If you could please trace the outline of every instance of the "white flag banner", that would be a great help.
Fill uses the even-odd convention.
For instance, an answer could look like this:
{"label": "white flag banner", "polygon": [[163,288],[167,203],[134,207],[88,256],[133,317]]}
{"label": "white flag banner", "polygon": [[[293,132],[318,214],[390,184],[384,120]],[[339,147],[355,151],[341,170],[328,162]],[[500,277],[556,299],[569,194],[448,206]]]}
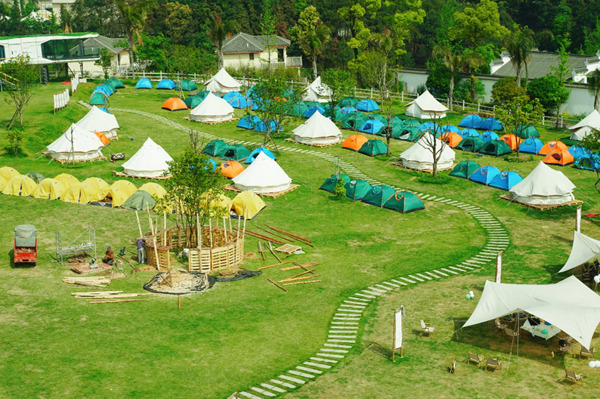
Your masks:
{"label": "white flag banner", "polygon": [[403,330],[402,326],[403,318],[403,314],[402,310],[399,310],[395,312],[395,327],[394,346],[394,350],[401,348],[402,348],[403,336]]}
{"label": "white flag banner", "polygon": [[496,273],[495,280],[496,283],[501,283],[502,275],[502,252],[499,252],[497,255]]}

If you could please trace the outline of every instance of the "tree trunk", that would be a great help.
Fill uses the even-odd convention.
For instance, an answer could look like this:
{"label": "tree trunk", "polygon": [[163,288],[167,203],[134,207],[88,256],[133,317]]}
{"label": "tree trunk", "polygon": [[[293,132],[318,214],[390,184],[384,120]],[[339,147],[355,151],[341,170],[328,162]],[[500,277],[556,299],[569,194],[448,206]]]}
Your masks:
{"label": "tree trunk", "polygon": [[559,126],[559,119],[560,115],[559,113],[560,105],[556,105],[556,119],[555,128],[558,128]]}
{"label": "tree trunk", "polygon": [[600,101],[600,85],[598,85],[598,86],[595,93],[594,104],[594,109],[597,110],[598,110],[598,106]]}
{"label": "tree trunk", "polygon": [[521,75],[522,69],[520,65],[516,66],[515,65],[516,73],[516,81],[517,87],[521,87]]}
{"label": "tree trunk", "polygon": [[453,109],[453,101],[454,83],[454,68],[450,69],[451,75],[449,83],[449,110],[452,111]]}
{"label": "tree trunk", "polygon": [[312,61],[312,67],[314,79],[315,79],[318,77],[317,62],[317,57],[318,56],[314,55]]}
{"label": "tree trunk", "polygon": [[11,129],[19,114],[18,108],[13,115],[8,125],[7,126],[7,130],[9,130]]}
{"label": "tree trunk", "polygon": [[217,45],[217,52],[218,70],[219,70],[224,67],[223,66],[224,62],[223,57],[222,47],[222,43],[219,43],[218,47]]}

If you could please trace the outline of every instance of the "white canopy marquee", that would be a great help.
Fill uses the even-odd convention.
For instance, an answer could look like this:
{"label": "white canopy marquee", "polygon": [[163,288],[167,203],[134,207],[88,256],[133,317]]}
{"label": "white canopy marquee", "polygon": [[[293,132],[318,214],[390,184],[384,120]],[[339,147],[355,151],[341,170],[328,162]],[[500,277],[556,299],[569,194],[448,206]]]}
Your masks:
{"label": "white canopy marquee", "polygon": [[463,327],[467,327],[520,311],[524,311],[534,315],[548,322],[564,331],[586,348],[590,348],[592,338],[600,320],[600,297],[574,276],[570,277],[556,284],[544,285],[506,284],[486,281],[483,293],[474,311]]}
{"label": "white canopy marquee", "polygon": [[591,260],[600,255],[600,241],[591,238],[579,232],[575,231],[572,249],[569,257],[566,263],[558,273],[567,271],[577,267]]}

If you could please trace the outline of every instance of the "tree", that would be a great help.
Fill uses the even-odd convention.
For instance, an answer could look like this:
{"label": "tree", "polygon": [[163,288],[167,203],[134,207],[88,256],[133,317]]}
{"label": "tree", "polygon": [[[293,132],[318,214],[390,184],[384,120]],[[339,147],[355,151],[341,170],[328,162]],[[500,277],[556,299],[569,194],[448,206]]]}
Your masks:
{"label": "tree", "polygon": [[115,0],[115,5],[119,13],[121,21],[125,28],[129,47],[130,59],[132,63],[135,61],[135,54],[137,51],[137,45],[142,45],[143,43],[142,32],[148,13],[156,4],[156,0]]}
{"label": "tree", "polygon": [[104,74],[104,79],[108,79],[109,75],[108,72],[109,70],[112,66],[112,55],[108,49],[106,48],[101,48],[100,51],[100,59],[95,62],[95,64],[101,66],[102,69]]}
{"label": "tree", "polygon": [[567,79],[569,72],[569,55],[566,49],[570,44],[570,40],[566,37],[559,41],[559,62],[557,67],[551,66],[550,68],[555,78],[556,78],[554,82],[556,86],[553,96],[553,100],[555,104],[556,114],[556,122],[555,127],[558,128],[559,124],[560,107],[567,101],[571,90],[566,88],[565,81]]}
{"label": "tree", "polygon": [[210,39],[217,49],[217,68],[220,70],[224,65],[222,48],[224,42],[227,38],[227,34],[235,29],[232,23],[228,21],[224,22],[218,14],[216,14],[211,18],[210,25],[210,29],[208,35]]}
{"label": "tree", "polygon": [[508,101],[514,97],[519,96],[526,95],[527,93],[526,89],[517,85],[516,79],[513,77],[503,77],[496,82],[493,86],[491,94],[492,100],[494,105],[499,105],[503,104]]}
{"label": "tree", "polygon": [[[448,69],[451,77],[454,77],[456,73],[460,68],[464,64],[461,55],[456,52],[450,45],[446,44],[436,45],[433,50],[433,56],[439,58]],[[454,89],[455,79],[451,78],[447,80],[449,80],[449,88],[448,92],[449,104],[449,109],[452,110],[453,108],[454,94]]]}
{"label": "tree", "polygon": [[31,64],[29,56],[23,56],[21,55],[4,62],[0,67],[0,71],[12,77],[15,81],[13,90],[7,90],[6,102],[15,106],[15,111],[7,127],[9,131],[18,118],[20,127],[23,127],[23,114],[33,95],[34,90],[39,79],[39,72],[37,66]]}
{"label": "tree", "polygon": [[354,88],[356,84],[355,80],[350,73],[346,70],[330,68],[324,71],[322,78],[322,82],[330,88],[331,93],[330,100],[331,118],[335,123],[335,106],[343,99],[347,97],[352,96]]}
{"label": "tree", "polygon": [[426,88],[431,92],[434,97],[443,98],[448,97],[451,79],[454,86],[460,81],[460,76],[457,70],[452,76],[449,70],[440,59],[432,59],[427,63],[428,71],[428,76],[426,82]]}
{"label": "tree", "polygon": [[377,88],[380,94],[380,103],[384,102],[387,96],[390,86],[393,81],[393,72],[388,67],[388,62],[385,52],[374,50],[361,52],[358,59],[361,67],[357,72],[361,82],[368,87],[373,87]]}
{"label": "tree", "polygon": [[64,5],[65,4],[61,4],[60,11],[60,21],[63,34],[64,33],[71,33],[73,32],[72,27],[72,18],[69,12]]}
{"label": "tree", "polygon": [[555,110],[558,125],[560,106],[565,103],[568,99],[570,91],[565,87],[564,82],[561,82],[554,74],[549,74],[543,77],[534,79],[528,84],[527,93],[531,98],[537,98],[545,109],[550,110]]}
{"label": "tree", "polygon": [[500,16],[497,3],[492,0],[480,0],[476,7],[465,7],[463,11],[454,14],[455,25],[449,28],[448,35],[451,40],[457,40],[462,42],[464,46],[474,49],[492,40],[501,40],[509,33],[508,29],[500,23]]}
{"label": "tree", "polygon": [[[169,164],[169,173],[173,176],[169,179],[165,180],[164,185],[167,193],[159,202],[159,206],[174,208],[179,216],[184,228],[192,228],[196,226],[197,217],[201,225],[205,224],[209,217],[224,214],[226,210],[217,206],[217,198],[223,194],[223,190],[226,180],[220,172],[213,172],[213,166],[208,157],[188,147],[183,154],[173,159]],[[186,242],[189,246],[189,236]]]}
{"label": "tree", "polygon": [[526,78],[525,83],[525,87],[527,87],[528,81],[528,64],[531,59],[530,51],[535,46],[534,37],[534,33],[526,26],[524,27],[514,24],[511,32],[506,36],[505,43],[506,49],[510,56],[510,60],[516,71],[516,82],[517,86],[521,86],[521,76],[523,68],[525,69]]}
{"label": "tree", "polygon": [[382,0],[350,0],[348,5],[338,9],[339,16],[345,21],[351,32],[351,37],[348,41],[348,45],[354,52],[354,59],[356,60],[361,50],[366,49],[371,35],[371,31],[365,24],[366,20],[375,17],[382,4]]}
{"label": "tree", "polygon": [[594,109],[598,110],[600,103],[600,70],[597,69],[588,75],[587,82],[589,92],[594,95]]}
{"label": "tree", "polygon": [[437,176],[437,166],[444,150],[448,145],[438,138],[442,135],[442,128],[441,117],[435,113],[431,121],[434,125],[433,129],[429,130],[417,141],[417,145],[419,145],[431,153],[432,157],[432,175],[435,179]]}
{"label": "tree", "polygon": [[[501,121],[508,132],[514,132],[516,136],[523,138],[523,131],[530,125],[538,124],[541,121],[544,114],[544,110],[537,97],[532,100],[525,94],[521,93],[514,96],[495,108],[495,117]],[[519,146],[517,146],[517,158],[520,155]]]}
{"label": "tree", "polygon": [[309,6],[301,12],[296,25],[294,28],[294,32],[298,39],[300,47],[305,55],[312,61],[313,75],[315,79],[318,75],[317,66],[317,59],[322,53],[326,44],[330,39],[330,29],[322,23],[319,14],[314,6]]}
{"label": "tree", "polygon": [[264,129],[261,130],[263,134],[263,147],[269,143],[273,144],[274,148],[278,152],[277,145],[273,138],[273,134],[281,129],[285,120],[289,118],[292,110],[298,102],[298,94],[289,88],[284,73],[275,70],[267,76],[262,78],[251,88],[249,96],[264,124]]}

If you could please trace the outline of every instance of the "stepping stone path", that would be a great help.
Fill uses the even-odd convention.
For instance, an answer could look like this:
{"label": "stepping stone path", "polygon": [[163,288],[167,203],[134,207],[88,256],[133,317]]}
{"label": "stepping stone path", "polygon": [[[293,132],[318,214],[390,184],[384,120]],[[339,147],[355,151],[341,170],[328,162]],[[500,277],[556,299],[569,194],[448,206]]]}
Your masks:
{"label": "stepping stone path", "polygon": [[[291,390],[296,389],[326,372],[349,355],[350,351],[356,344],[357,335],[362,324],[367,321],[362,318],[363,309],[379,297],[396,291],[402,287],[433,281],[477,270],[484,265],[495,260],[497,253],[506,249],[511,242],[505,227],[491,214],[484,209],[477,206],[453,199],[421,193],[416,193],[422,200],[439,202],[463,210],[472,216],[487,233],[488,241],[479,253],[460,263],[388,280],[354,293],[342,302],[331,320],[327,340],[314,356],[282,375],[239,392],[240,397],[252,399],[262,399],[280,396]],[[112,111],[137,114],[157,121],[187,133],[189,128],[162,116],[136,110],[111,108]],[[338,163],[338,157],[317,150],[300,148],[283,144],[278,147],[281,152],[300,152],[334,163]],[[354,178],[366,180],[373,185],[383,185],[384,183],[368,176],[347,161],[339,159],[339,167]],[[203,132],[198,132],[199,136],[210,140],[221,139],[228,143],[239,143],[249,146],[261,146],[259,142],[243,141],[219,137]],[[392,189],[411,191],[392,185]],[[90,107],[87,103],[79,102],[85,106]]]}

